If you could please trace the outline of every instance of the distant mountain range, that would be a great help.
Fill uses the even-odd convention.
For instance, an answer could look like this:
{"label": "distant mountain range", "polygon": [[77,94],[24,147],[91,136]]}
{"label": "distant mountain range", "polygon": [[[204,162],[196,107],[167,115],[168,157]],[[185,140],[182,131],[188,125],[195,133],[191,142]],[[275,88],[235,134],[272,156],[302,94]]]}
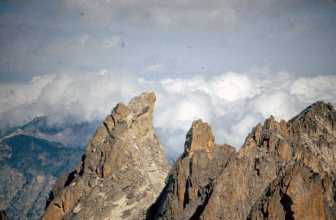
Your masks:
{"label": "distant mountain range", "polygon": [[47,121],[47,117],[39,117],[24,125],[19,127],[12,127],[1,131],[0,141],[0,210],[4,209],[9,219],[39,219],[44,211],[47,199],[55,181],[62,173],[72,171],[78,162],[88,141],[89,137],[88,133],[92,134],[92,124],[87,123],[75,124],[67,126],[50,126]]}
{"label": "distant mountain range", "polygon": [[49,123],[47,116],[42,116],[34,119],[30,122],[22,126],[10,127],[0,130],[0,141],[9,137],[17,135],[22,134],[33,137],[46,140],[53,142],[57,142],[62,143],[64,147],[80,148],[84,149],[91,138],[96,129],[101,122],[99,121],[88,122],[74,123],[69,122],[66,124],[59,124],[57,125]]}

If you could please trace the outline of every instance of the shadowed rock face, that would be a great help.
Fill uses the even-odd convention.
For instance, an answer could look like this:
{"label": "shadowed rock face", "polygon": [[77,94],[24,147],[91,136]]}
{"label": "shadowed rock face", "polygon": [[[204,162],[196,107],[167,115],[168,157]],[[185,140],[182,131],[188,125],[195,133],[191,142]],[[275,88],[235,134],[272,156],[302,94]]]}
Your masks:
{"label": "shadowed rock face", "polygon": [[216,180],[220,174],[227,165],[231,157],[235,155],[235,149],[229,145],[215,146],[214,139],[210,126],[200,120],[193,123],[191,128],[187,134],[184,152],[174,165],[169,174],[167,184],[155,204],[149,209],[147,219],[198,219],[206,206],[216,184]]}
{"label": "shadowed rock face", "polygon": [[318,102],[310,106],[297,116],[288,122],[282,121],[278,122],[271,117],[265,121],[264,125],[258,124],[248,136],[237,154],[232,147],[215,145],[210,126],[200,121],[194,122],[187,136],[184,152],[176,162],[169,175],[167,183],[157,200],[148,211],[147,219],[334,219],[336,215],[336,125],[336,113],[331,105],[322,102]]}
{"label": "shadowed rock face", "polygon": [[155,93],[144,93],[130,101],[127,106],[120,102],[112,111],[112,112],[99,127],[91,141],[90,141],[82,158],[75,171],[68,175],[62,176],[58,179],[54,187],[48,202],[46,211],[42,219],[141,219],[145,218],[146,210],[155,200],[164,186],[164,182],[169,169],[162,147],[157,137],[154,133],[152,122],[152,117],[155,99]]}
{"label": "shadowed rock face", "polygon": [[4,210],[0,210],[0,220],[7,220],[8,219],[5,211]]}

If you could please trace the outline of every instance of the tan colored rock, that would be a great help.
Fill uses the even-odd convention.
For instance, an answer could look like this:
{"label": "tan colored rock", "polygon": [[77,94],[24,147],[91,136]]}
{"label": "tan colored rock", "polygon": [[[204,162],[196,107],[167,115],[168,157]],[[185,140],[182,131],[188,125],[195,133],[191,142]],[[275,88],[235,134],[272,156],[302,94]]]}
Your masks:
{"label": "tan colored rock", "polygon": [[187,156],[192,156],[193,153],[201,149],[207,151],[205,152],[209,152],[213,150],[215,144],[214,143],[214,136],[213,136],[211,127],[206,123],[203,123],[202,120],[198,120],[193,122],[192,127],[187,134],[186,138],[185,147],[185,152]]}
{"label": "tan colored rock", "polygon": [[255,204],[248,218],[249,219],[318,219],[331,219],[326,216],[325,207],[323,200],[323,190],[321,176],[318,174],[313,172],[307,167],[296,164],[290,167],[284,174],[275,179],[266,190],[262,197],[260,198],[260,202]]}
{"label": "tan colored rock", "polygon": [[217,178],[225,167],[230,159],[235,153],[235,149],[228,145],[219,146],[214,144],[214,138],[210,126],[200,120],[194,121],[191,128],[187,134],[185,145],[185,151],[176,162],[168,177],[167,184],[156,202],[148,212],[147,219],[198,219],[206,205],[211,194]]}
{"label": "tan colored rock", "polygon": [[292,151],[290,146],[287,140],[283,139],[279,140],[278,150],[278,154],[284,161],[289,162],[291,160],[292,156]]}
{"label": "tan colored rock", "polygon": [[[259,123],[247,137],[244,144],[237,154],[231,151],[215,152],[219,148],[214,144],[211,129],[200,121],[196,121],[188,133],[184,153],[175,164],[169,176],[167,184],[156,202],[149,211],[149,219],[239,219],[243,220],[248,219],[335,219],[336,213],[336,118],[336,113],[331,105],[317,102],[306,109],[287,123],[283,120],[276,122],[273,116],[266,120],[263,126]],[[219,161],[225,161],[224,165],[215,168],[211,165]]]}
{"label": "tan colored rock", "polygon": [[[236,153],[234,148],[227,145],[216,145],[210,126],[200,120],[195,121],[187,134],[184,151],[171,170],[166,181],[166,186],[162,189],[165,176],[166,164],[161,162],[164,158],[162,150],[152,128],[151,115],[155,98],[154,94],[147,94],[133,99],[128,106],[119,104],[106,119],[89,144],[84,155],[75,172],[66,178],[66,187],[61,190],[55,190],[56,196],[51,202],[46,212],[45,219],[61,216],[65,219],[138,219],[142,218],[153,219],[285,219],[335,219],[336,212],[336,113],[331,105],[318,102],[312,105],[288,122],[282,120],[278,122],[271,116],[263,125],[259,124],[250,133],[241,149]],[[65,182],[63,178],[57,182]]]}
{"label": "tan colored rock", "polygon": [[168,173],[169,168],[161,145],[153,130],[152,120],[155,97],[155,93],[144,93],[139,96],[131,100],[127,106],[120,102],[112,111],[112,112],[99,127],[91,141],[89,142],[81,161],[77,166],[75,171],[68,176],[66,181],[62,181],[64,186],[61,190],[59,190],[48,206],[42,219],[142,219],[145,217],[147,208],[153,203],[164,186],[164,181]]}

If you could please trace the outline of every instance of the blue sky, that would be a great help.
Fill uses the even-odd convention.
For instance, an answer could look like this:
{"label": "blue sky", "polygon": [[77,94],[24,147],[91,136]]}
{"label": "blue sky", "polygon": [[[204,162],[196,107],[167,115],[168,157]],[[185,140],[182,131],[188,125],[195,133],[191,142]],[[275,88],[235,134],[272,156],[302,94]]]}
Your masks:
{"label": "blue sky", "polygon": [[158,95],[154,117],[154,125],[168,154],[178,154],[183,148],[184,136],[194,119],[201,118],[211,124],[218,143],[228,142],[238,149],[251,128],[272,114],[279,120],[283,118],[288,120],[312,102],[323,100],[335,104],[336,90],[336,3],[332,1],[141,1],[47,1],[0,1],[0,119],[2,125],[21,124],[41,115],[49,115],[54,123],[61,123],[71,118],[74,122],[102,120],[117,102],[122,101],[126,103],[134,96],[145,91],[154,91]]}

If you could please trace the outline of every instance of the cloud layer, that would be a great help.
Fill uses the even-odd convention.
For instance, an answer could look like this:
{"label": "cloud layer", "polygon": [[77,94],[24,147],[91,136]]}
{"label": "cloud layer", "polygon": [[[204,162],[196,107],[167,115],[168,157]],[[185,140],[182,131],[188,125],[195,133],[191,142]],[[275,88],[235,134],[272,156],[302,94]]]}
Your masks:
{"label": "cloud layer", "polygon": [[158,95],[154,115],[154,126],[159,134],[168,155],[177,155],[182,151],[185,135],[193,120],[200,118],[209,123],[213,128],[217,143],[229,143],[239,149],[246,136],[257,123],[261,123],[272,114],[278,120],[283,119],[287,120],[297,114],[305,107],[315,101],[322,100],[335,104],[336,96],[336,76],[321,76],[302,78],[296,78],[285,72],[269,73],[263,69],[255,69],[242,73],[229,72],[208,78],[197,76],[190,78],[166,78],[155,80],[140,78],[131,73],[118,70],[108,70],[104,69],[97,72],[78,73],[71,70],[39,77],[35,77],[28,83],[13,83],[0,85],[0,102],[2,107],[0,111],[0,120],[2,125],[18,125],[28,121],[35,117],[45,115],[49,117],[51,123],[57,124],[86,121],[103,120],[117,102],[122,101],[126,103],[134,96],[145,91],[154,91]]}
{"label": "cloud layer", "polygon": [[239,148],[252,127],[272,114],[278,119],[289,119],[315,100],[335,101],[336,37],[336,5],[331,1],[266,1],[260,0],[252,1],[140,1],[132,2],[104,0],[100,1],[0,1],[0,88],[0,127],[22,124],[37,116],[48,115],[50,123],[58,124],[74,122],[102,120],[119,100],[127,103],[132,97],[145,91],[154,91],[157,95],[154,123],[168,154],[175,155],[182,151],[185,134],[194,119],[201,118],[211,124],[218,143],[227,142]]}

